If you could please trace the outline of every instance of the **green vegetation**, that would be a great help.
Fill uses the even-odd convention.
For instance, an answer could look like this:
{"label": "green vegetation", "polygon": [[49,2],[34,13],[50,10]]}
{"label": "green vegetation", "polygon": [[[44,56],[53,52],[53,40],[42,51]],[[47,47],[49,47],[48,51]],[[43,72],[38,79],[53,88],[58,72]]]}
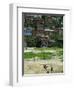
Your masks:
{"label": "green vegetation", "polygon": [[[41,47],[41,42],[40,37],[32,36],[26,36],[24,40],[26,39],[27,45],[29,47]],[[59,40],[60,38],[59,35],[55,35],[57,36],[53,36],[53,40],[55,40],[55,42],[50,44],[48,41],[48,46],[49,44],[51,48],[54,47],[54,48],[57,47],[61,47],[62,49],[63,45],[63,40]],[[59,38],[59,39],[58,39],[58,38]]]}
{"label": "green vegetation", "polygon": [[[33,59],[34,61],[35,57],[36,57],[41,60],[44,59],[44,60],[49,59],[49,60],[53,58],[55,56],[56,58],[57,56],[59,60],[60,58],[62,62],[63,58],[63,49],[61,48],[54,47],[56,48],[52,47],[54,48],[34,48],[34,52],[30,51],[32,52],[25,52],[24,54],[24,58],[28,60],[31,59]],[[36,51],[40,51],[38,52],[36,54]],[[46,52],[45,53],[45,51],[46,51]]]}
{"label": "green vegetation", "polygon": [[42,50],[40,51],[47,50],[54,50],[61,51],[62,49],[63,48],[55,47],[50,47],[40,48],[36,48],[35,46],[34,50]]}
{"label": "green vegetation", "polygon": [[24,57],[25,59],[38,57],[40,59],[50,59],[52,57],[53,53],[47,52],[48,53],[43,52],[39,53],[27,52],[25,54],[24,52]]}
{"label": "green vegetation", "polygon": [[[62,47],[63,45],[63,14],[62,16],[56,15],[55,16],[49,15],[36,15],[36,18],[35,15],[31,15],[33,16],[29,15],[27,16],[26,14],[25,17],[24,27],[28,28],[29,27],[33,28],[32,29],[32,36],[28,35],[25,35],[24,38],[26,38],[27,46],[28,47],[41,47],[41,43],[42,45],[41,41],[41,37],[38,36],[37,38],[37,32],[38,34],[39,30],[43,30],[40,32],[40,34],[45,36],[46,34],[45,33],[45,29],[51,30],[55,30],[52,32],[48,31],[50,32],[47,34],[49,38],[47,41],[48,45],[46,46],[55,46]],[[52,40],[54,40],[54,42],[52,42],[51,41]],[[51,43],[50,45],[50,41],[51,42]]]}
{"label": "green vegetation", "polygon": [[62,62],[63,60],[63,50],[62,49],[58,51],[57,49],[57,53],[56,51],[58,58],[59,56],[59,60],[60,58]]}
{"label": "green vegetation", "polygon": [[30,47],[35,47],[36,45],[36,37],[34,36],[26,36],[25,39],[26,37],[27,46]]}
{"label": "green vegetation", "polygon": [[25,43],[24,48],[27,48],[25,49],[24,50],[24,73],[27,74],[36,74],[45,73],[43,74],[48,73],[62,73],[63,71],[63,15],[44,15],[46,14],[41,15],[37,14],[38,15],[34,14],[24,14],[24,41]]}

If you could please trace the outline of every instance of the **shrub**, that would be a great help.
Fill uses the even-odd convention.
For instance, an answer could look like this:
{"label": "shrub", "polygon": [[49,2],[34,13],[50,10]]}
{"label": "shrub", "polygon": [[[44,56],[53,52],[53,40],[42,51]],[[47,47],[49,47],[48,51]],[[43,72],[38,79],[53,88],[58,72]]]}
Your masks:
{"label": "shrub", "polygon": [[34,36],[26,36],[27,47],[35,47],[36,45],[36,37]]}

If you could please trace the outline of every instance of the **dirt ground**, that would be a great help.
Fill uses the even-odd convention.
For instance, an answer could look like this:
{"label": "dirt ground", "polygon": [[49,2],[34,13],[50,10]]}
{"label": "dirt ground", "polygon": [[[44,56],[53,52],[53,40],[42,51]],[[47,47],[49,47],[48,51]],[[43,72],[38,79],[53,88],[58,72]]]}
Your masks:
{"label": "dirt ground", "polygon": [[35,61],[31,60],[33,61],[24,60],[24,74],[41,74],[54,73],[63,73],[63,62],[59,60],[37,60]]}

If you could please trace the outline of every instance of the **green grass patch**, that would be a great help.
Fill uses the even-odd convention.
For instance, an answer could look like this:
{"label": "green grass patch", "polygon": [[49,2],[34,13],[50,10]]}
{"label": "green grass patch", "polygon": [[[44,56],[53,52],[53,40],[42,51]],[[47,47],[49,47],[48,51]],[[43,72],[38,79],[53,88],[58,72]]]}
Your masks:
{"label": "green grass patch", "polygon": [[57,48],[56,53],[59,58],[59,59],[63,60],[63,49],[58,49]]}
{"label": "green grass patch", "polygon": [[31,52],[27,52],[25,53],[24,54],[24,58],[27,59],[33,58],[37,57],[41,59],[51,59],[53,55],[53,53],[47,52],[35,53]]}
{"label": "green grass patch", "polygon": [[34,50],[38,50],[42,51],[47,50],[59,50],[59,51],[63,49],[64,48],[54,47],[46,47],[44,48],[34,48]]}
{"label": "green grass patch", "polygon": [[[31,59],[35,59],[36,57],[40,59],[45,59],[43,60],[48,59],[50,59],[55,56],[59,58],[57,59],[61,59],[63,62],[63,48],[53,47],[49,48],[34,48],[34,50],[41,51],[39,53],[35,53],[31,51],[32,52],[25,52],[24,54],[24,58],[27,60]],[[49,50],[49,52],[44,52],[44,51],[48,50],[47,51]],[[51,52],[52,51],[54,52]]]}

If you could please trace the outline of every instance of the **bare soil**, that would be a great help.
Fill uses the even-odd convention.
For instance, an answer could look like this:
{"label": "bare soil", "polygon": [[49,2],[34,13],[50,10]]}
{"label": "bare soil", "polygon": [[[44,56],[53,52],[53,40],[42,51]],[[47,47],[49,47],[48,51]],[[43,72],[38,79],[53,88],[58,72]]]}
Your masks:
{"label": "bare soil", "polygon": [[32,61],[34,60],[28,61],[29,60],[24,60],[24,74],[41,74],[54,73],[63,73],[63,62],[59,60],[40,60]]}

